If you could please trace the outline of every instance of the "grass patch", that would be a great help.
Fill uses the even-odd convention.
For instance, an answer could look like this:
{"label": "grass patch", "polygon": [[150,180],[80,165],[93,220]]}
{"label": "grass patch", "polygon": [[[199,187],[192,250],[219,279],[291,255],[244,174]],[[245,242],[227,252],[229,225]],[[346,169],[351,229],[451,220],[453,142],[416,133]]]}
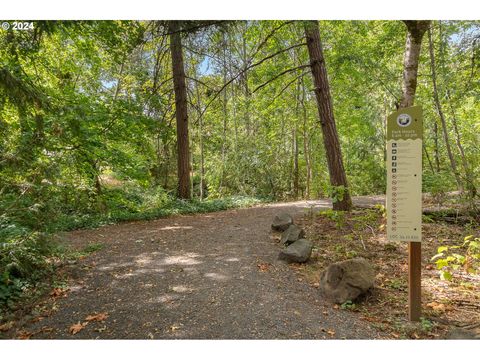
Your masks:
{"label": "grass patch", "polygon": [[102,213],[72,214],[61,214],[57,220],[49,226],[48,232],[69,231],[84,228],[94,228],[105,225],[128,221],[151,220],[170,216],[174,215],[185,214],[206,213],[231,209],[250,207],[265,202],[264,200],[250,197],[237,196],[220,199],[209,199],[201,201],[196,199],[188,200],[169,198],[159,204],[152,204],[140,206],[135,208],[130,207],[126,208],[115,208],[109,211]]}

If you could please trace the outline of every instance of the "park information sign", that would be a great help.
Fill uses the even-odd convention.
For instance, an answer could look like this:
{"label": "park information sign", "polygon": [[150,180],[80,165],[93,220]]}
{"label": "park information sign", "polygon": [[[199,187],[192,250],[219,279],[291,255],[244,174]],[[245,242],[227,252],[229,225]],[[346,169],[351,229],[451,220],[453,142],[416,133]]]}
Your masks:
{"label": "park information sign", "polygon": [[387,156],[386,160],[387,166],[387,239],[391,241],[421,242],[422,198],[421,186],[422,182],[422,139],[423,135],[422,110],[420,106],[406,108],[401,109],[390,115],[387,120]]}

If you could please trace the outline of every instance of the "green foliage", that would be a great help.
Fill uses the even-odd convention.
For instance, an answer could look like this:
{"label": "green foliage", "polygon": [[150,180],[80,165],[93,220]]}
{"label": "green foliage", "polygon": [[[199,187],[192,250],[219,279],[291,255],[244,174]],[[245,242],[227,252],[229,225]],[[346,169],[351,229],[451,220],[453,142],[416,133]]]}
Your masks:
{"label": "green foliage", "polygon": [[476,238],[472,235],[465,237],[462,245],[440,246],[437,250],[437,254],[430,259],[436,264],[438,270],[440,270],[440,279],[449,281],[453,280],[453,272],[463,269],[467,273],[477,274],[480,268],[480,238]]}
{"label": "green foliage", "polygon": [[349,300],[341,304],[341,309],[345,310],[356,311],[357,309],[357,305],[351,301]]}
{"label": "green foliage", "polygon": [[434,323],[430,320],[426,318],[422,317],[420,319],[420,323],[422,330],[422,331],[427,333],[431,331],[434,327]]}
{"label": "green foliage", "polygon": [[406,290],[407,286],[407,285],[403,279],[394,278],[387,280],[386,286],[393,289],[400,290]]}
{"label": "green foliage", "polygon": [[454,178],[453,180],[450,173],[442,172],[440,173],[425,173],[422,180],[422,191],[430,193],[434,201],[439,205],[443,204],[447,198],[447,192],[455,188]]}
{"label": "green foliage", "polygon": [[[162,21],[36,21],[34,31],[0,30],[0,264],[2,300],[12,296],[31,284],[50,268],[49,256],[55,255],[50,235],[57,231],[96,226],[127,220],[146,220],[176,214],[214,211],[253,205],[261,201],[330,197],[335,202],[343,199],[346,188],[331,187],[311,76],[305,66],[309,61],[301,23],[276,21],[236,21],[183,34],[184,58],[189,98],[189,122],[193,200],[177,200],[175,104],[173,88],[166,23]],[[403,25],[397,21],[321,21],[320,26],[331,87],[334,111],[350,190],[353,195],[385,192],[384,119],[399,97],[405,34]],[[471,188],[479,185],[480,172],[478,143],[480,104],[478,100],[479,83],[474,81],[479,69],[471,60],[477,52],[478,23],[465,21],[434,22],[435,45],[438,50],[438,83],[447,118],[456,119],[466,158],[453,146],[453,155],[462,167],[462,180]],[[432,85],[426,81],[418,86],[417,101],[423,104],[425,117],[425,154],[439,153],[440,171],[433,165],[425,171],[423,190],[432,193],[439,204],[448,192],[457,186],[448,165],[446,150],[440,134],[434,132],[437,115],[432,102]],[[360,234],[367,226],[374,227],[373,217],[368,214],[353,221],[354,231]],[[338,228],[345,225],[345,215],[341,212],[325,212]],[[427,73],[428,59],[422,56],[419,73]],[[259,63],[242,74],[242,68]],[[447,131],[455,131],[450,120]]]}
{"label": "green foliage", "polygon": [[329,198],[331,198],[333,203],[339,202],[343,200],[347,189],[343,186],[335,186],[329,185],[331,186],[327,186],[326,193],[327,193]]}
{"label": "green foliage", "polygon": [[46,257],[51,251],[52,242],[48,242],[45,235],[38,233],[32,233],[26,234],[16,228],[15,224],[1,224],[0,234],[0,307],[11,307],[15,301],[21,296],[24,291],[34,285],[36,281],[43,277],[52,270],[52,266],[48,262]]}
{"label": "green foliage", "polygon": [[340,229],[341,228],[345,225],[346,219],[345,211],[340,211],[329,209],[327,210],[323,210],[319,212],[320,216],[323,216],[329,219],[334,222],[336,227]]}

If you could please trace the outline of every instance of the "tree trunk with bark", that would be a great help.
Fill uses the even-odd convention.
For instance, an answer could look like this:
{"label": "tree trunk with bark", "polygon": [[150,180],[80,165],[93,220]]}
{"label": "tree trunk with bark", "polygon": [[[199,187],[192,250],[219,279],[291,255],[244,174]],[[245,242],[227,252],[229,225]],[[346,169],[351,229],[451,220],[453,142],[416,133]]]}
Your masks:
{"label": "tree trunk with bark", "polygon": [[405,51],[404,55],[403,74],[402,98],[400,102],[400,108],[404,108],[413,106],[417,83],[418,67],[422,41],[424,35],[430,25],[430,21],[404,21],[408,31],[407,35]]}
{"label": "tree trunk with bark", "polygon": [[310,65],[314,84],[318,110],[319,114],[330,177],[330,182],[333,188],[333,209],[349,211],[352,207],[352,203],[350,195],[346,176],[343,163],[341,149],[335,122],[333,111],[332,101],[320,36],[318,22],[316,21],[309,21],[305,23],[304,29],[310,61]]}
{"label": "tree trunk with bark", "polygon": [[447,101],[449,102],[450,108],[452,115],[452,124],[453,124],[456,141],[457,146],[459,150],[460,155],[465,174],[465,180],[467,189],[472,199],[477,195],[477,191],[474,182],[474,175],[468,163],[463,146],[461,142],[461,138],[460,133],[458,127],[456,113],[451,101],[450,95],[447,89]]}
{"label": "tree trunk with bark", "polygon": [[439,153],[438,134],[438,125],[436,120],[435,119],[434,126],[434,152],[435,164],[436,172],[439,173],[440,171],[440,158]]}
{"label": "tree trunk with bark", "polygon": [[294,128],[292,133],[293,149],[293,194],[295,199],[298,199],[299,187],[299,153],[298,142],[297,127],[295,124],[295,128]]}
{"label": "tree trunk with bark", "polygon": [[434,101],[441,121],[443,134],[448,156],[450,161],[450,164],[456,180],[458,189],[459,191],[463,192],[463,187],[457,167],[456,161],[453,153],[451,149],[449,136],[445,117],[439,97],[438,92],[437,85],[436,68],[434,52],[432,36],[430,28],[428,31],[429,48],[432,80]]}
{"label": "tree trunk with bark", "polygon": [[175,107],[177,131],[178,185],[178,197],[185,199],[191,199],[190,184],[190,152],[189,145],[188,122],[187,96],[186,87],[182,48],[180,21],[171,21],[169,24],[170,42],[170,46],[172,61],[172,67],[174,87],[175,97]]}
{"label": "tree trunk with bark", "polygon": [[[416,91],[419,60],[422,41],[424,34],[430,25],[430,21],[404,21],[408,31],[404,56],[403,84],[402,85],[402,98],[400,102],[400,108],[413,107]],[[421,242],[408,242],[408,252],[409,273],[408,275],[409,289],[408,293],[409,303],[409,317],[410,321],[419,321],[421,314]]]}

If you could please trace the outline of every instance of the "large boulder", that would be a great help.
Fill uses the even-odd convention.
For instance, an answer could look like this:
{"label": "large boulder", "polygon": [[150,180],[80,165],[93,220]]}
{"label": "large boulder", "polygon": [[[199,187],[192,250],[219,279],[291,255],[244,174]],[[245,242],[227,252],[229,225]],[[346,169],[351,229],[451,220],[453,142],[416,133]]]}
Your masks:
{"label": "large boulder", "polygon": [[366,260],[362,258],[357,258],[331,264],[322,272],[320,282],[320,291],[326,298],[335,303],[341,304],[347,301],[353,301],[365,293],[374,286],[375,272],[371,264]]}
{"label": "large boulder", "polygon": [[281,251],[278,258],[289,263],[295,262],[300,263],[306,262],[310,258],[312,251],[312,243],[305,239],[299,239]]}
{"label": "large boulder", "polygon": [[300,239],[304,238],[305,234],[304,230],[296,225],[292,224],[282,233],[281,238],[281,242],[285,245],[287,246],[295,242]]}
{"label": "large boulder", "polygon": [[289,226],[293,224],[293,218],[287,213],[282,213],[277,215],[276,215],[273,220],[271,226],[273,230],[281,231],[285,231]]}

